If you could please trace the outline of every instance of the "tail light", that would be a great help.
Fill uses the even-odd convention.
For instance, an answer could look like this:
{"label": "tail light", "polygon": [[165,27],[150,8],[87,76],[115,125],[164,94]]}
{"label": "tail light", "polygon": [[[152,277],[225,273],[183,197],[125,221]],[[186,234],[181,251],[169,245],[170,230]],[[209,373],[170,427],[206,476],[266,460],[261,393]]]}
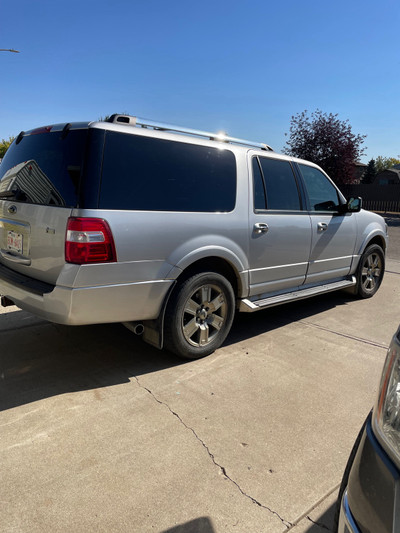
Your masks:
{"label": "tail light", "polygon": [[69,217],[67,226],[65,248],[65,260],[70,263],[79,264],[113,262],[117,261],[115,246],[111,230],[108,224],[105,220],[96,218],[85,218]]}

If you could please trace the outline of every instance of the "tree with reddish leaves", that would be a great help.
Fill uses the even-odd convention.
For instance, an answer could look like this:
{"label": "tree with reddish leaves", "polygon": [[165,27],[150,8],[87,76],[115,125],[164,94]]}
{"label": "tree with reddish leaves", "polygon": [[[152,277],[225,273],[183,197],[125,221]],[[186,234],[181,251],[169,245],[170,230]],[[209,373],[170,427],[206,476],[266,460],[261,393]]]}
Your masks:
{"label": "tree with reddish leaves", "polygon": [[291,117],[289,138],[282,152],[288,155],[311,161],[317,164],[338,184],[350,184],[357,181],[354,165],[364,153],[365,148],[361,147],[367,135],[354,134],[348,120],[341,121],[337,114],[327,113],[317,110],[309,116],[306,110]]}

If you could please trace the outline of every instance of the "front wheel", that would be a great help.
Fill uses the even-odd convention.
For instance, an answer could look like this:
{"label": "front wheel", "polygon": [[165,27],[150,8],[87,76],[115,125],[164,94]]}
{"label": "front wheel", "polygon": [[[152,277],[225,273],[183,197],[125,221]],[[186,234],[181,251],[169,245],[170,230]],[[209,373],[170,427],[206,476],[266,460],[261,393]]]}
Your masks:
{"label": "front wheel", "polygon": [[384,273],[385,263],[384,253],[382,249],[379,245],[372,245],[367,247],[361,257],[357,273],[357,293],[359,297],[364,298],[372,297],[378,290],[382,281]]}
{"label": "front wheel", "polygon": [[229,332],[232,324],[235,308],[235,296],[231,285],[227,279],[218,273],[207,272],[194,275],[181,283],[172,294],[166,310],[164,325],[164,333],[165,345],[168,350],[186,359],[197,359],[210,354],[222,344]]}

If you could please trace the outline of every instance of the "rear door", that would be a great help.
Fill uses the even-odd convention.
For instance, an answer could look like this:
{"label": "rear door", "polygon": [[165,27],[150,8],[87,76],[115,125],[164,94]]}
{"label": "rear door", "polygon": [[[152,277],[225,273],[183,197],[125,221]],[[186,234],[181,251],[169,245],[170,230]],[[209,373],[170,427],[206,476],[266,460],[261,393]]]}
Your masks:
{"label": "rear door", "polygon": [[60,127],[46,127],[28,133],[18,138],[7,152],[0,166],[0,263],[6,267],[33,278],[54,284],[64,264],[64,249],[66,225],[72,208],[77,207],[79,184],[87,134],[87,128],[72,130]]}
{"label": "rear door", "polygon": [[269,157],[262,157],[250,152],[250,164],[253,177],[253,195],[249,211],[249,260],[250,296],[289,290],[295,290],[304,283],[308,265],[311,242],[311,230],[310,217],[304,207],[301,192],[290,161]]}

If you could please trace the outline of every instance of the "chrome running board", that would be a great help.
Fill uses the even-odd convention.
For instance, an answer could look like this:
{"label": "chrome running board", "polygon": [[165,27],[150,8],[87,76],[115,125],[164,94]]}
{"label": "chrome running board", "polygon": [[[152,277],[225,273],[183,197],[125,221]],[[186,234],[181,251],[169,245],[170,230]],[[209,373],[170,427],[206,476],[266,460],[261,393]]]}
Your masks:
{"label": "chrome running board", "polygon": [[356,285],[356,279],[353,275],[351,279],[343,280],[303,289],[296,291],[273,296],[256,300],[244,299],[239,302],[239,311],[244,312],[252,312],[274,306],[299,300],[318,295],[334,291],[336,290],[348,288]]}

